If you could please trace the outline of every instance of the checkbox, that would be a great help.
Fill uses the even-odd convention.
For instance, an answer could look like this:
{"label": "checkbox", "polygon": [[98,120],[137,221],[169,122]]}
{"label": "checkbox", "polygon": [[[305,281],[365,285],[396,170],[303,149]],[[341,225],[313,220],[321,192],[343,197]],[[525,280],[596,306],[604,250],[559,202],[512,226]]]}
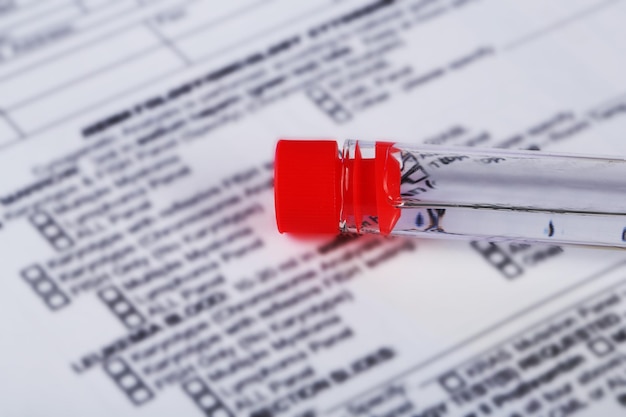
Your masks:
{"label": "checkbox", "polygon": [[589,349],[598,357],[602,357],[612,352],[613,352],[614,348],[612,344],[603,338],[599,338],[592,341],[588,343]]}
{"label": "checkbox", "polygon": [[455,371],[448,373],[439,378],[439,382],[446,391],[450,392],[454,392],[466,386],[466,384],[463,378],[459,376]]}

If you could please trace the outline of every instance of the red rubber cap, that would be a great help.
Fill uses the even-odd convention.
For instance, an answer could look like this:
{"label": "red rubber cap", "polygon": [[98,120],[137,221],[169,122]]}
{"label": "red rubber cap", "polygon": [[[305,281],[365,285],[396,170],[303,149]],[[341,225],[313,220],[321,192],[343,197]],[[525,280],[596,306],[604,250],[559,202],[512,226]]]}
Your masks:
{"label": "red rubber cap", "polygon": [[290,140],[281,140],[277,143],[274,170],[274,184],[276,219],[279,232],[311,234],[316,233],[339,233],[339,228],[341,197],[340,193],[341,175],[341,163],[338,153],[338,147],[336,142],[319,140],[312,141]]}

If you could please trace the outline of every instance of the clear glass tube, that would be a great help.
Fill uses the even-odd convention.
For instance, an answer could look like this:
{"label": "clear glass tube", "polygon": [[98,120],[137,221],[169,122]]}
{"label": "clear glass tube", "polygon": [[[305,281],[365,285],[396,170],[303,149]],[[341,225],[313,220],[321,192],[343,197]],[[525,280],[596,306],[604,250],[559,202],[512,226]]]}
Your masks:
{"label": "clear glass tube", "polygon": [[376,143],[350,140],[345,143],[342,155],[342,171],[340,229],[346,232],[367,232],[425,237],[501,240],[626,247],[626,159],[596,157],[528,151],[464,148],[447,148],[436,146]]}

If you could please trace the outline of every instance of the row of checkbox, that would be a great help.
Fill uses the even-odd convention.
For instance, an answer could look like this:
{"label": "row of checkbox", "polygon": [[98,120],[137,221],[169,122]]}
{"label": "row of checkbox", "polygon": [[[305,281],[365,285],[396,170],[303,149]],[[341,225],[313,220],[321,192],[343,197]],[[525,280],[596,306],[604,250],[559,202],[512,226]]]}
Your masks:
{"label": "row of checkbox", "polygon": [[54,248],[61,251],[69,248],[74,245],[72,240],[61,228],[54,220],[51,216],[44,212],[37,212],[30,217],[31,223]]}
{"label": "row of checkbox", "polygon": [[153,398],[154,394],[148,387],[132,370],[123,359],[115,359],[106,363],[104,366],[106,372],[124,392],[134,404],[139,405],[143,404]]}
{"label": "row of checkbox", "polygon": [[323,90],[319,88],[312,88],[307,91],[308,97],[322,110],[337,122],[339,123],[343,123],[351,119],[351,114],[337,101]]}
{"label": "row of checkbox", "polygon": [[139,312],[126,298],[121,291],[114,287],[109,287],[98,292],[98,296],[119,319],[129,328],[134,328],[145,323],[145,319]]}
{"label": "row of checkbox", "polygon": [[56,284],[47,274],[41,266],[37,265],[31,265],[20,272],[22,277],[30,286],[34,291],[46,304],[51,310],[57,310],[69,304],[70,300],[69,298]]}
{"label": "row of checkbox", "polygon": [[473,248],[479,252],[483,257],[487,261],[501,272],[505,276],[510,279],[517,277],[523,273],[523,269],[508,255],[497,245],[493,242],[481,241],[473,241],[471,244]]}
{"label": "row of checkbox", "polygon": [[222,404],[218,397],[214,395],[205,383],[200,378],[195,378],[184,383],[183,386],[184,391],[190,396],[207,417],[233,417],[232,413]]}

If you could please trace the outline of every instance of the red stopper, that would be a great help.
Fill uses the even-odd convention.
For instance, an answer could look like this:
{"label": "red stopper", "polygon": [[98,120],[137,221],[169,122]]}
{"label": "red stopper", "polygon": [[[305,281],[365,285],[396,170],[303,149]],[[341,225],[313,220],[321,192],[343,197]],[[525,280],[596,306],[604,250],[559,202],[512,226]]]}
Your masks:
{"label": "red stopper", "polygon": [[307,141],[280,140],[276,146],[274,183],[276,220],[279,232],[298,233],[338,233],[340,216],[341,200],[340,190],[341,182],[341,162],[336,141],[325,141],[321,140]]}
{"label": "red stopper", "polygon": [[375,146],[375,159],[363,159],[357,143],[354,158],[344,161],[346,172],[344,196],[341,192],[342,180],[342,162],[336,142],[320,140],[310,141],[280,140],[276,148],[274,185],[276,218],[278,229],[281,233],[322,234],[339,233],[341,216],[345,219],[353,219],[356,230],[360,232],[366,217],[375,217],[379,232],[384,235],[390,234],[400,216],[400,209],[392,205],[400,196],[400,164],[390,154],[394,149],[392,143],[377,142]]}

